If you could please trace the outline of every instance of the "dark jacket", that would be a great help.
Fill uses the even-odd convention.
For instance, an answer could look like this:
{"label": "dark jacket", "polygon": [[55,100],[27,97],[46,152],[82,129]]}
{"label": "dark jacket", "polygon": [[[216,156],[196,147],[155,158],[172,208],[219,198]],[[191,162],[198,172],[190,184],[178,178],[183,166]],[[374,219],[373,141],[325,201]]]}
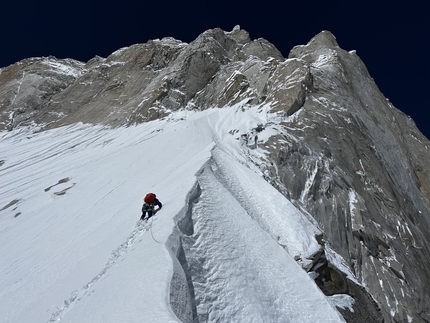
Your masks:
{"label": "dark jacket", "polygon": [[[144,218],[147,212],[148,214],[148,219],[154,215],[162,206],[162,203],[156,198],[153,203],[144,203],[142,207],[142,218]],[[159,208],[155,210],[155,205],[159,206],[157,207]]]}

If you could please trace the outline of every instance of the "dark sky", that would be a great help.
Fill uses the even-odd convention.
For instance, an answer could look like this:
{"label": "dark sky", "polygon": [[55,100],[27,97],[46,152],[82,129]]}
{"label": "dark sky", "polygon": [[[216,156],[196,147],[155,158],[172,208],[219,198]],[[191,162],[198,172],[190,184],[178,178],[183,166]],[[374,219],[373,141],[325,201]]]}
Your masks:
{"label": "dark sky", "polygon": [[430,139],[430,110],[427,95],[430,91],[428,83],[430,50],[430,26],[427,8],[424,1],[358,1],[323,0],[315,1],[233,1],[189,2],[164,0],[140,1],[136,0],[106,1],[79,0],[73,1],[15,1],[0,5],[0,67],[4,67],[25,58],[52,55],[58,58],[71,58],[86,62],[96,55],[105,57],[119,48],[137,43],[144,43],[148,40],[170,36],[185,42],[191,42],[205,30],[218,27],[229,32],[237,24],[249,32],[252,39],[262,37],[274,44],[286,58],[293,46],[305,44],[321,30],[329,30],[335,35],[341,48],[348,50],[356,50],[384,95],[399,109],[412,117],[422,132]]}

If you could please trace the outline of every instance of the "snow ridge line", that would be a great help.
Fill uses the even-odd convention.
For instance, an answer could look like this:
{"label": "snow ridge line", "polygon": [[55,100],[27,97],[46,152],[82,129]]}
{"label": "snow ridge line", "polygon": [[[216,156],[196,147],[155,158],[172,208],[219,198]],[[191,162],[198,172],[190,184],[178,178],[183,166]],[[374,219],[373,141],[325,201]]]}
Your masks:
{"label": "snow ridge line", "polygon": [[139,220],[131,234],[127,237],[126,241],[117,248],[113,250],[107,262],[101,272],[87,283],[79,290],[73,291],[68,299],[64,300],[64,305],[51,315],[50,319],[47,323],[59,322],[69,310],[87,294],[91,286],[95,283],[107,273],[109,269],[119,262],[120,258],[127,252],[129,247],[130,247],[136,242],[137,238],[150,229],[150,223],[144,222]]}

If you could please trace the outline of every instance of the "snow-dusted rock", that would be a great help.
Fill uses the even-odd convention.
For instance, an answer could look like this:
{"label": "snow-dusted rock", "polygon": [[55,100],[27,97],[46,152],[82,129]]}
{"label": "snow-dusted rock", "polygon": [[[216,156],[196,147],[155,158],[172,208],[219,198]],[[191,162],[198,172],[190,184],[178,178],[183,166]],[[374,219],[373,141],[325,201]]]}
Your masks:
{"label": "snow-dusted rock", "polygon": [[[324,234],[324,241],[341,255],[357,280],[377,302],[385,321],[405,322],[409,320],[420,322],[428,321],[430,313],[430,272],[428,265],[430,258],[428,235],[430,228],[429,177],[430,143],[418,130],[411,119],[400,112],[381,93],[358,56],[340,49],[332,35],[326,31],[314,37],[307,45],[295,47],[288,57],[306,61],[310,70],[312,82],[306,93],[302,107],[293,118],[286,120],[278,134],[260,145],[268,151],[267,162],[262,164],[269,179],[300,208],[304,209],[316,219]],[[339,275],[330,264],[325,270],[319,269],[320,277],[316,279],[328,294],[357,289],[345,275]]]}
{"label": "snow-dusted rock", "polygon": [[70,59],[60,60],[53,57],[45,58],[32,58],[26,59],[3,69],[0,74],[0,129],[11,129],[23,123],[28,124],[33,122],[54,95],[58,94],[72,84],[84,71],[84,65],[80,62]]}

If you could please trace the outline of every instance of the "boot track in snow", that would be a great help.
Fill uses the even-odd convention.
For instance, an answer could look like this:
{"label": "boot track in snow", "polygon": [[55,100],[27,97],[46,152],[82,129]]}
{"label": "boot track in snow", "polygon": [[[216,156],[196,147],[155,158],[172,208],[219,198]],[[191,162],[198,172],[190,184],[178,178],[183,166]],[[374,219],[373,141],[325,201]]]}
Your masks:
{"label": "boot track in snow", "polygon": [[64,301],[64,305],[52,314],[51,318],[47,323],[59,322],[70,309],[85,296],[89,293],[91,293],[90,288],[95,283],[107,274],[110,268],[117,264],[132,245],[139,241],[139,237],[141,237],[143,233],[150,230],[152,223],[155,219],[154,218],[150,221],[143,221],[139,220],[136,224],[135,228],[132,232],[127,238],[125,242],[120,245],[119,247],[112,251],[111,255],[108,260],[101,272],[87,283],[80,290],[76,290],[72,292],[70,297]]}

